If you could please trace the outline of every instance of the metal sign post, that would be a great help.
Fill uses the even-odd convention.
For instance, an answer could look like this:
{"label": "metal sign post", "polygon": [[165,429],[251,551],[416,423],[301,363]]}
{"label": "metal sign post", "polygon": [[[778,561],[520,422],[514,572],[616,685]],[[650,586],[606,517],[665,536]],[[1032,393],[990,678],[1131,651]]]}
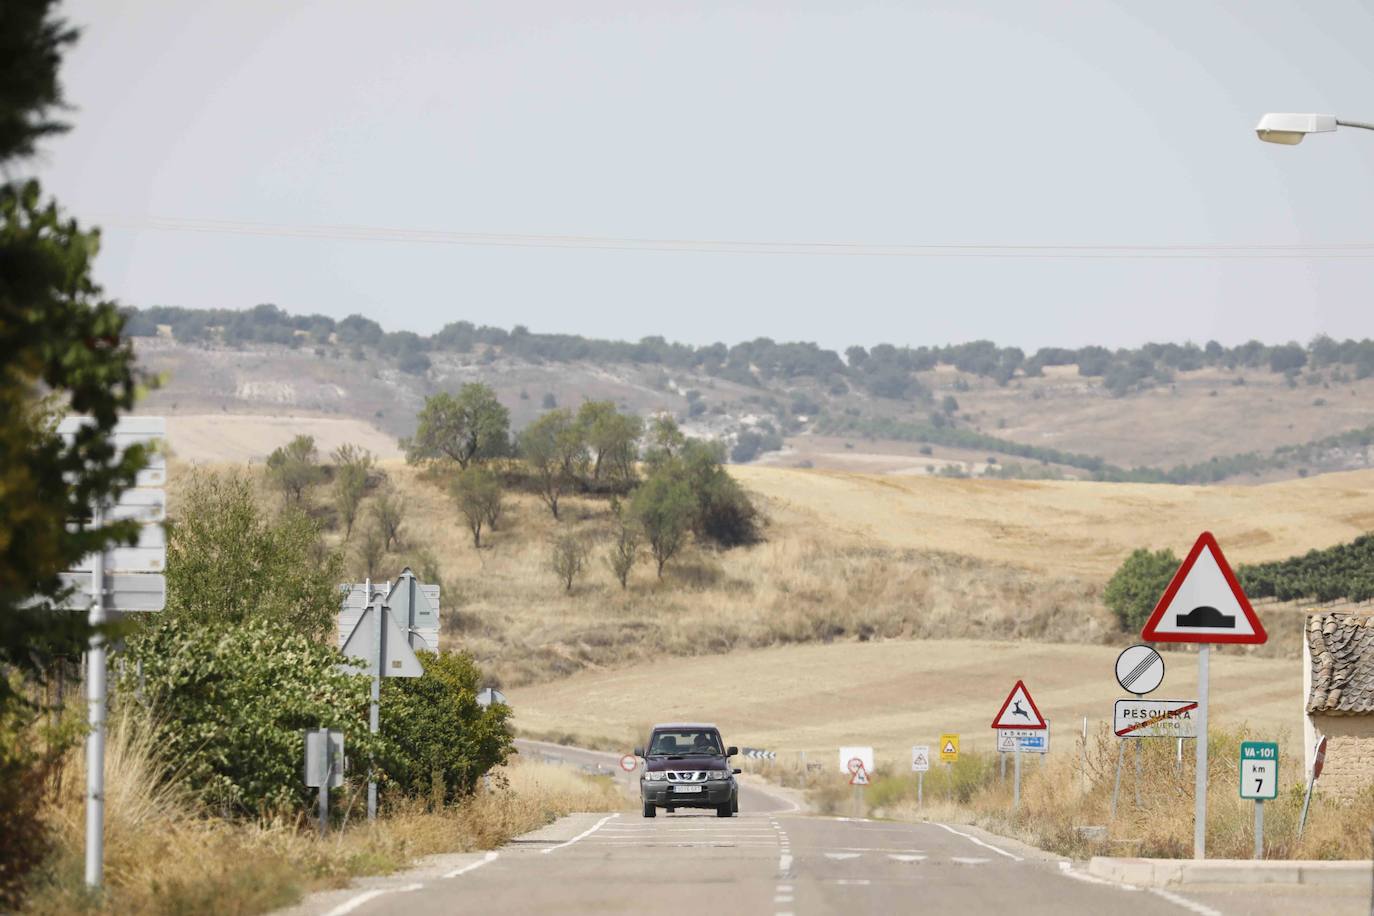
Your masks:
{"label": "metal sign post", "polygon": [[1314,756],[1314,763],[1309,776],[1298,828],[1298,838],[1300,839],[1305,826],[1316,779],[1320,777],[1324,764],[1327,746],[1327,738],[1324,736],[1319,739]]}
{"label": "metal sign post", "polygon": [[327,834],[329,805],[329,786],[332,776],[332,766],[331,743],[328,739],[328,729],[322,729],[326,740],[322,742],[320,787],[319,792],[319,834],[322,838]]}
{"label": "metal sign post", "polygon": [[[370,577],[364,582],[368,601],[373,610],[373,640],[372,677],[370,689],[369,728],[371,735],[379,734],[379,717],[380,689],[384,651],[382,634],[385,611],[381,600],[373,602]],[[377,786],[374,769],[370,766],[367,793],[367,816],[369,821],[375,821],[377,813]]]}
{"label": "metal sign post", "polygon": [[1014,783],[1013,812],[1018,811],[1020,802],[1022,765],[1021,760],[1021,740],[1019,737],[1015,739],[1014,762]]}
{"label": "metal sign post", "polygon": [[[97,631],[91,635],[88,651],[87,674],[88,721],[89,731],[86,746],[86,766],[87,772],[86,805],[85,882],[88,887],[100,888],[103,878],[104,778],[107,658],[104,635]],[[106,621],[104,594],[104,554],[94,557],[91,576],[92,598],[89,613],[89,622],[92,627],[102,627]],[[97,506],[93,513],[93,523],[97,528],[101,525],[103,513]]]}
{"label": "metal sign post", "polygon": [[1198,670],[1198,735],[1195,741],[1195,815],[1193,852],[1194,858],[1198,860],[1205,859],[1208,768],[1208,714],[1210,645],[1204,643],[1199,647]]}

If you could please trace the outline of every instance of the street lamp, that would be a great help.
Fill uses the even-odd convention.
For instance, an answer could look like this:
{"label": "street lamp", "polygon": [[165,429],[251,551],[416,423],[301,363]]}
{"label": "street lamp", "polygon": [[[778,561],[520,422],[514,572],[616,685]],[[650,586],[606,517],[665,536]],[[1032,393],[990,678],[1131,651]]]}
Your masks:
{"label": "street lamp", "polygon": [[1263,115],[1256,127],[1256,134],[1262,141],[1286,145],[1296,145],[1302,141],[1307,133],[1333,132],[1340,126],[1374,130],[1374,124],[1340,119],[1333,115],[1305,113],[1268,113]]}

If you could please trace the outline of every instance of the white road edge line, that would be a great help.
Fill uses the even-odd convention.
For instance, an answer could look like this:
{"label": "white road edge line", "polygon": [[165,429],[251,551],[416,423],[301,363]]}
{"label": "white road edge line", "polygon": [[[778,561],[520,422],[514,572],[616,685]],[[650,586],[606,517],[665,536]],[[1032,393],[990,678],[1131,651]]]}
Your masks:
{"label": "white road edge line", "polygon": [[375,889],[362,893],[327,912],[324,916],[343,916],[354,911],[365,904],[378,897],[388,893],[403,893],[421,889],[424,885],[417,883],[398,887]]}
{"label": "white road edge line", "polygon": [[606,816],[599,821],[592,827],[575,837],[561,844],[541,850],[541,854],[548,854],[559,849],[572,845],[590,835],[594,833],[611,820],[618,817],[618,813]]}
{"label": "white road edge line", "polygon": [[779,872],[785,874],[789,871],[794,857],[785,853],[780,855],[779,864]]}
{"label": "white road edge line", "polygon": [[1222,916],[1220,911],[1198,902],[1187,899],[1176,893],[1160,888],[1149,888],[1150,892],[1176,905],[1189,910],[1201,916]]}
{"label": "white road edge line", "polygon": [[1062,860],[1058,863],[1061,875],[1088,883],[1113,887],[1121,890],[1138,892],[1146,890],[1177,906],[1181,907],[1201,916],[1222,916],[1221,911],[1196,901],[1190,900],[1174,892],[1160,888],[1147,888],[1103,878],[1074,870],[1069,861]]}
{"label": "white road edge line", "polygon": [[495,851],[490,851],[485,854],[483,859],[454,870],[442,876],[445,878],[452,878],[457,877],[488,864],[499,857],[499,853]]}
{"label": "white road edge line", "polygon": [[945,824],[932,822],[934,826],[939,827],[951,833],[962,837],[974,843],[979,846],[986,848],[1003,856],[1018,862],[1023,861],[1023,858],[984,841],[970,834],[959,831]]}

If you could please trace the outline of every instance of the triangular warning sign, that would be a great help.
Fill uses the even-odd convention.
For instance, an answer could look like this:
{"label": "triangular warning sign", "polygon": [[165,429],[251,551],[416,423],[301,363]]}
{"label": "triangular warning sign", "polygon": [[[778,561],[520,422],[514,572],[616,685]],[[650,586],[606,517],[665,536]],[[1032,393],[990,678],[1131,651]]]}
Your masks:
{"label": "triangular warning sign", "polygon": [[1160,642],[1227,643],[1256,644],[1267,642],[1267,635],[1212,534],[1204,531],[1183,562],[1142,630],[1142,640]]}
{"label": "triangular warning sign", "polygon": [[991,724],[994,729],[1012,728],[1029,729],[1046,729],[1047,725],[1022,681],[1018,680]]}
{"label": "triangular warning sign", "polygon": [[850,785],[865,786],[869,784],[869,777],[865,768],[861,762],[858,767],[853,770],[850,781]]}
{"label": "triangular warning sign", "polygon": [[947,754],[953,754],[957,753],[957,748],[954,742],[952,741],[946,741],[942,749],[942,753]]}

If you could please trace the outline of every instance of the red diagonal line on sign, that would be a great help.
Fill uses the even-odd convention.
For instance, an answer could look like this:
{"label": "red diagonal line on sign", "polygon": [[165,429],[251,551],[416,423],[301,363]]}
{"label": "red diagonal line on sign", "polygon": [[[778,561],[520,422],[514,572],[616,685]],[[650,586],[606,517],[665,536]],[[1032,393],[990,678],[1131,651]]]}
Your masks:
{"label": "red diagonal line on sign", "polygon": [[1122,731],[1115,733],[1119,736],[1124,736],[1134,731],[1146,728],[1166,719],[1173,717],[1182,712],[1198,708],[1198,703],[1194,702],[1163,713],[1159,715],[1128,727]]}

